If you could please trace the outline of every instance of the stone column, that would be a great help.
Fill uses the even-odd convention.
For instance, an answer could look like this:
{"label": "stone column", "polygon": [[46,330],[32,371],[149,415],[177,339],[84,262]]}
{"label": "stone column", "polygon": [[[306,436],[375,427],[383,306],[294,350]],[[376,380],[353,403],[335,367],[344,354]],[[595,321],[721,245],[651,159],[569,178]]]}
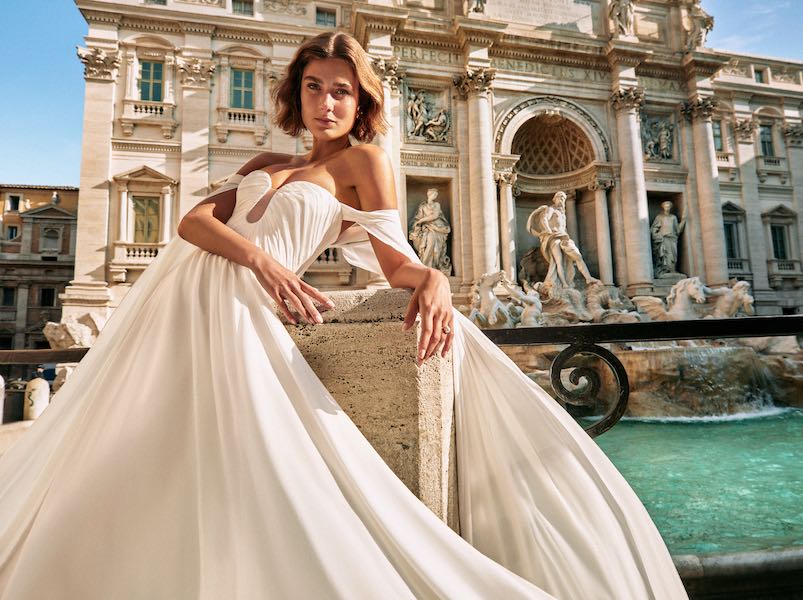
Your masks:
{"label": "stone column", "polygon": [[759,197],[756,164],[756,143],[755,139],[758,123],[748,116],[745,120],[734,120],[731,124],[736,142],[736,158],[740,173],[741,188],[745,213],[745,222],[747,250],[753,280],[752,284],[754,295],[758,294],[756,298],[757,309],[762,300],[771,300],[767,296],[774,295],[769,286],[767,259],[770,258],[771,246],[764,247],[765,231],[760,203],[756,201]]}
{"label": "stone column", "polygon": [[627,273],[627,248],[624,237],[624,222],[619,190],[621,186],[620,182],[614,181],[609,192],[611,207],[610,215],[611,223],[611,232],[614,262],[615,284],[622,289],[626,289],[628,284]]}
{"label": "stone column", "polygon": [[160,241],[162,243],[166,243],[171,239],[172,225],[172,214],[173,192],[172,186],[165,186],[162,190],[161,198]]}
{"label": "stone column", "polygon": [[119,186],[119,203],[118,226],[118,241],[125,242],[130,242],[128,226],[129,202],[129,193],[127,185],[128,184],[122,183]]}
{"label": "stone column", "polygon": [[611,237],[606,186],[604,183],[596,182],[588,187],[594,194],[595,220],[596,241],[599,273],[599,277],[602,282],[607,285],[613,285],[613,265],[611,247]]}
{"label": "stone column", "polygon": [[398,59],[394,57],[386,58],[381,57],[373,59],[373,68],[382,81],[384,97],[384,116],[388,124],[388,131],[384,134],[378,135],[374,143],[383,148],[391,160],[399,205],[403,223],[406,227],[407,206],[404,199],[406,195],[401,193],[402,179],[400,153],[400,95],[399,86],[402,74],[398,66]]}
{"label": "stone column", "polygon": [[[455,273],[461,277],[460,293],[465,295],[469,292],[474,280],[473,251],[471,240],[471,224],[469,168],[469,162],[467,154],[461,151],[458,157],[458,176],[454,192],[456,197],[454,205],[459,213],[459,221],[453,231],[454,246],[456,250],[454,258]],[[466,99],[458,94],[453,105],[456,147],[465,149],[468,145],[469,128],[467,104]]]}
{"label": "stone column", "polygon": [[644,92],[640,87],[621,88],[612,94],[611,101],[616,113],[618,146],[621,163],[621,184],[619,194],[622,209],[624,236],[628,248],[627,255],[627,275],[628,281],[627,292],[630,296],[650,293],[653,286],[652,260],[650,238],[650,229],[638,111],[644,100]]}
{"label": "stone column", "polygon": [[27,315],[30,292],[30,284],[20,282],[17,287],[16,302],[14,349],[22,349],[26,347],[25,332],[27,324]]}
{"label": "stone column", "polygon": [[474,277],[490,272],[499,270],[499,249],[498,220],[495,185],[493,179],[492,148],[492,122],[488,95],[495,75],[495,69],[481,68],[468,68],[464,74],[456,76],[454,82],[460,94],[467,98],[468,112],[468,142],[471,220]]}
{"label": "stone column", "polygon": [[92,308],[107,316],[111,298],[108,288],[105,271],[107,247],[109,243],[109,213],[110,141],[113,136],[115,97],[115,84],[120,64],[120,57],[116,44],[102,47],[78,48],[78,57],[84,63],[85,90],[81,170],[79,184],[79,204],[81,212],[77,227],[74,278],[67,287],[62,298],[62,319],[71,314],[82,315]]}
{"label": "stone column", "polygon": [[516,282],[516,249],[515,245],[516,231],[516,219],[515,204],[513,194],[513,186],[518,175],[514,172],[495,172],[495,178],[499,186],[499,200],[501,256],[502,270],[504,270],[511,282]]}
{"label": "stone column", "polygon": [[577,195],[576,190],[566,190],[566,196],[567,196],[565,205],[566,223],[567,232],[572,240],[579,244],[580,243],[579,236],[577,209]]}
{"label": "stone column", "polygon": [[181,128],[181,160],[179,201],[177,218],[179,219],[207,195],[209,180],[209,157],[210,89],[211,79],[215,69],[214,63],[206,58],[191,56],[180,59],[179,68],[181,76],[183,121]]}
{"label": "stone column", "polygon": [[785,126],[783,130],[786,144],[788,169],[790,174],[793,193],[793,200],[796,211],[798,215],[797,226],[798,246],[803,252],[803,124],[797,123]]}
{"label": "stone column", "polygon": [[706,281],[709,287],[727,285],[729,280],[727,265],[722,212],[718,179],[719,175],[712,131],[712,115],[716,104],[712,97],[698,96],[684,103],[683,112],[692,123],[692,135],[695,164],[699,213]]}

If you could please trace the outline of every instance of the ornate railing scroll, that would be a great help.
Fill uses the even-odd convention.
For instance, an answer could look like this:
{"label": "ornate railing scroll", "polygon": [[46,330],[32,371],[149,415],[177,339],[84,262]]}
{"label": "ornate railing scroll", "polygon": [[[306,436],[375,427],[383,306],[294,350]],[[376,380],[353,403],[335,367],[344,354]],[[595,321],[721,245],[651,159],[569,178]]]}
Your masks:
{"label": "ornate railing scroll", "polygon": [[[612,324],[591,324],[554,327],[523,327],[511,329],[483,329],[486,336],[498,345],[514,345],[569,344],[552,362],[550,370],[551,383],[561,405],[573,416],[586,416],[596,404],[602,378],[595,368],[589,365],[567,366],[570,360],[581,354],[588,354],[597,358],[611,370],[617,387],[616,399],[602,418],[584,429],[594,437],[613,427],[625,413],[629,394],[629,383],[625,369],[615,355],[599,344],[641,341],[658,341],[803,335],[803,316],[768,316],[760,317]],[[568,390],[561,380],[561,373],[566,369],[572,369],[568,380],[578,389]]]}

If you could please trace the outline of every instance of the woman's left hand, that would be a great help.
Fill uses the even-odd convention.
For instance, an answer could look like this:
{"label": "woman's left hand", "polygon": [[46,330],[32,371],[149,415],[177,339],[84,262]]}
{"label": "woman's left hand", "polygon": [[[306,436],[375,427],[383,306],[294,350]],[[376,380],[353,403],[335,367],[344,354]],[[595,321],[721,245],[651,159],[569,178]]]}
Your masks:
{"label": "woman's left hand", "polygon": [[[423,283],[415,289],[405,315],[403,330],[409,329],[415,321],[416,316],[420,311],[421,319],[421,333],[418,344],[417,362],[419,366],[432,355],[436,352],[439,345],[443,343],[441,356],[445,356],[451,347],[454,334],[453,311],[451,296],[451,291],[448,279],[443,273],[435,269],[430,269],[428,274]],[[448,327],[449,333],[444,332],[444,327]]]}

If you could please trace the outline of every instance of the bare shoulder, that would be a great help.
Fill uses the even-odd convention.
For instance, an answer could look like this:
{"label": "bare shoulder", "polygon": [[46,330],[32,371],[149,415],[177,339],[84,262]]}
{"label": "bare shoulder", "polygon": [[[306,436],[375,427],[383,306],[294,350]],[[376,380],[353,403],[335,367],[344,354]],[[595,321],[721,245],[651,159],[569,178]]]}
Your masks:
{"label": "bare shoulder", "polygon": [[290,163],[295,157],[295,155],[275,152],[262,152],[251,159],[236,172],[241,175],[246,175],[251,172],[256,170],[265,168],[275,164]]}
{"label": "bare shoulder", "polygon": [[381,147],[369,144],[362,144],[349,149],[347,159],[349,171],[349,178],[357,192],[359,198],[361,210],[369,211],[397,207],[393,169],[389,156]]}

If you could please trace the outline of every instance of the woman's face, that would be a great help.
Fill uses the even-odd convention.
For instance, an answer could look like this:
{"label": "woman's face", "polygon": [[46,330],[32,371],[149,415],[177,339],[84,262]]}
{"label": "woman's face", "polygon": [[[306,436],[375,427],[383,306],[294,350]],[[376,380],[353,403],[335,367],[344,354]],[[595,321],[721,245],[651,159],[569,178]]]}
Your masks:
{"label": "woman's face", "polygon": [[350,64],[345,60],[337,58],[311,60],[302,72],[301,93],[301,102],[302,122],[315,138],[324,141],[333,140],[349,134],[355,124],[359,93],[359,84]]}

